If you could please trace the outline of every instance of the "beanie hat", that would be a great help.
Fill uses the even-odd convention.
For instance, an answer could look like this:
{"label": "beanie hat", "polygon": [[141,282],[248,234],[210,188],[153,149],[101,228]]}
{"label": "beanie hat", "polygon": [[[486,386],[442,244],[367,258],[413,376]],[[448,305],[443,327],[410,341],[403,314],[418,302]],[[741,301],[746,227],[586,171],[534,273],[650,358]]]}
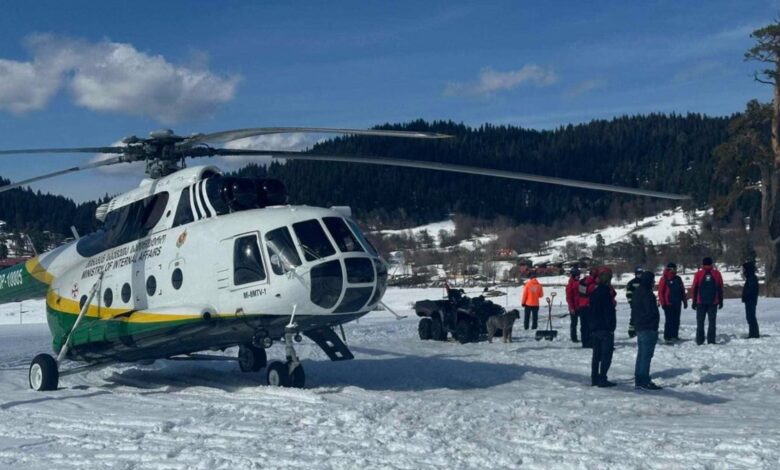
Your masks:
{"label": "beanie hat", "polygon": [[677,267],[676,263],[672,262],[669,262],[666,267],[669,269],[677,269]]}
{"label": "beanie hat", "polygon": [[573,276],[579,275],[580,273],[579,267],[575,266],[573,266],[570,271],[570,275]]}
{"label": "beanie hat", "polygon": [[705,257],[702,262],[702,265],[705,266],[710,266],[714,263],[713,262],[711,257]]}
{"label": "beanie hat", "polygon": [[644,269],[641,267],[635,267],[634,273],[637,275],[638,275],[644,272]]}

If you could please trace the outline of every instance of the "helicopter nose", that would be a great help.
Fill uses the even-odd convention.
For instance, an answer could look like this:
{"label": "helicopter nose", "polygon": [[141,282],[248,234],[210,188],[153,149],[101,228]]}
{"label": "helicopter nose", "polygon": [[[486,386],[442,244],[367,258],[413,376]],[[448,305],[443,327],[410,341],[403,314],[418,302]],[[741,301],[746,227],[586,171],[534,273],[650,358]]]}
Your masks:
{"label": "helicopter nose", "polygon": [[338,314],[362,312],[372,308],[381,298],[386,288],[387,270],[383,262],[379,259],[367,256],[356,256],[355,255],[325,262],[313,267],[311,271],[311,285],[310,298],[315,305]]}

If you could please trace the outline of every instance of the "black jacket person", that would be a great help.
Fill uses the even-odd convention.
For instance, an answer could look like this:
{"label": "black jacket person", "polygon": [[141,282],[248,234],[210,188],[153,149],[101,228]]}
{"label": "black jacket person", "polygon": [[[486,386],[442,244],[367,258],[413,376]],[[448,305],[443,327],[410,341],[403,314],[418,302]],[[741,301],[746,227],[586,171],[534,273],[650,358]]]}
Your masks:
{"label": "black jacket person", "polygon": [[660,316],[655,295],[653,293],[654,276],[652,272],[644,272],[641,278],[640,284],[636,289],[631,301],[631,311],[637,335],[637,355],[635,369],[635,383],[636,387],[652,390],[656,390],[660,388],[650,380],[650,365],[658,338],[658,332]]}
{"label": "black jacket person", "polygon": [[605,387],[615,386],[615,383],[608,381],[607,374],[611,364],[614,347],[614,332],[616,328],[616,307],[610,286],[612,275],[611,269],[602,266],[597,273],[598,284],[590,297],[590,317],[591,341],[593,349],[591,371],[591,385]]}
{"label": "black jacket person", "polygon": [[745,305],[746,317],[749,327],[749,338],[759,338],[759,329],[757,321],[756,312],[759,290],[758,279],[755,273],[755,264],[751,262],[743,264],[743,273],[745,278],[745,282],[742,293],[742,301]]}

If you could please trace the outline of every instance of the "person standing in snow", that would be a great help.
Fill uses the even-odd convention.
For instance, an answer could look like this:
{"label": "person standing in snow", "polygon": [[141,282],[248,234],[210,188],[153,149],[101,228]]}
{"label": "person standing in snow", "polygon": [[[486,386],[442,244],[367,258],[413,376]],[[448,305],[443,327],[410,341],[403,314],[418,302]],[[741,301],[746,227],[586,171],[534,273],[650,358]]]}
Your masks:
{"label": "person standing in snow", "polygon": [[597,272],[597,284],[590,297],[589,324],[590,322],[592,348],[591,385],[601,387],[611,387],[617,384],[608,380],[607,374],[611,364],[614,348],[614,332],[616,328],[616,307],[611,286],[612,272],[610,268],[602,267]]}
{"label": "person standing in snow", "polygon": [[[641,267],[636,267],[634,272],[636,276],[628,282],[626,286],[626,298],[630,305],[632,305],[631,301],[635,290],[639,285],[643,270]],[[629,320],[628,333],[629,338],[636,337],[635,326],[633,322],[633,310]]]}
{"label": "person standing in snow", "polygon": [[530,279],[526,282],[521,299],[521,303],[524,310],[524,329],[528,330],[531,317],[532,317],[532,329],[537,330],[538,316],[540,301],[544,294],[543,287],[538,281],[536,272],[530,272]]}
{"label": "person standing in snow", "polygon": [[742,301],[745,305],[746,318],[749,328],[748,338],[759,338],[759,327],[757,321],[756,312],[759,290],[758,279],[755,272],[756,268],[754,262],[747,262],[743,264],[743,273],[745,282],[742,293]]}
{"label": "person standing in snow", "polygon": [[665,320],[664,329],[664,340],[668,342],[678,340],[679,338],[680,317],[682,308],[687,309],[687,297],[685,288],[682,280],[677,274],[677,267],[674,262],[668,263],[658,284],[658,299],[661,306],[664,311]]}
{"label": "person standing in snow", "polygon": [[652,272],[647,271],[642,273],[639,284],[636,288],[631,300],[631,317],[636,330],[637,340],[637,355],[635,367],[635,387],[650,390],[659,390],[662,389],[650,380],[650,365],[658,339],[658,332],[660,317],[656,298],[653,292],[654,276]]}
{"label": "person standing in snow", "polygon": [[580,325],[581,340],[583,348],[591,348],[591,330],[589,322],[590,302],[590,296],[597,286],[597,268],[592,268],[588,276],[586,276],[579,281],[577,296],[577,316],[579,317]]}
{"label": "person standing in snow", "polygon": [[714,344],[716,341],[716,322],[717,310],[723,308],[723,282],[722,277],[719,271],[713,267],[713,263],[710,257],[703,258],[702,266],[696,274],[693,281],[692,292],[692,297],[693,307],[696,311],[697,326],[696,339],[697,345],[702,345],[705,339],[704,330],[705,319],[709,322],[706,337],[708,344]]}
{"label": "person standing in snow", "polygon": [[570,272],[570,277],[566,289],[566,299],[570,317],[570,335],[571,341],[576,343],[579,342],[577,332],[578,317],[577,312],[578,297],[578,292],[580,273],[578,266],[573,266]]}

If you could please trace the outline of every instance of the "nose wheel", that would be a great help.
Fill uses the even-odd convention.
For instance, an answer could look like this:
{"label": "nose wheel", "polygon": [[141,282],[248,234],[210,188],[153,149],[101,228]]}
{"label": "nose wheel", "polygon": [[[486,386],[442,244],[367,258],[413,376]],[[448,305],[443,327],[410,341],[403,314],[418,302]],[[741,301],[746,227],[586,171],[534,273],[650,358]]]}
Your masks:
{"label": "nose wheel", "polygon": [[267,382],[269,386],[300,388],[304,388],[305,384],[305,373],[293,346],[295,340],[299,341],[300,335],[292,328],[286,328],[284,339],[287,362],[275,361],[268,364],[267,369]]}

